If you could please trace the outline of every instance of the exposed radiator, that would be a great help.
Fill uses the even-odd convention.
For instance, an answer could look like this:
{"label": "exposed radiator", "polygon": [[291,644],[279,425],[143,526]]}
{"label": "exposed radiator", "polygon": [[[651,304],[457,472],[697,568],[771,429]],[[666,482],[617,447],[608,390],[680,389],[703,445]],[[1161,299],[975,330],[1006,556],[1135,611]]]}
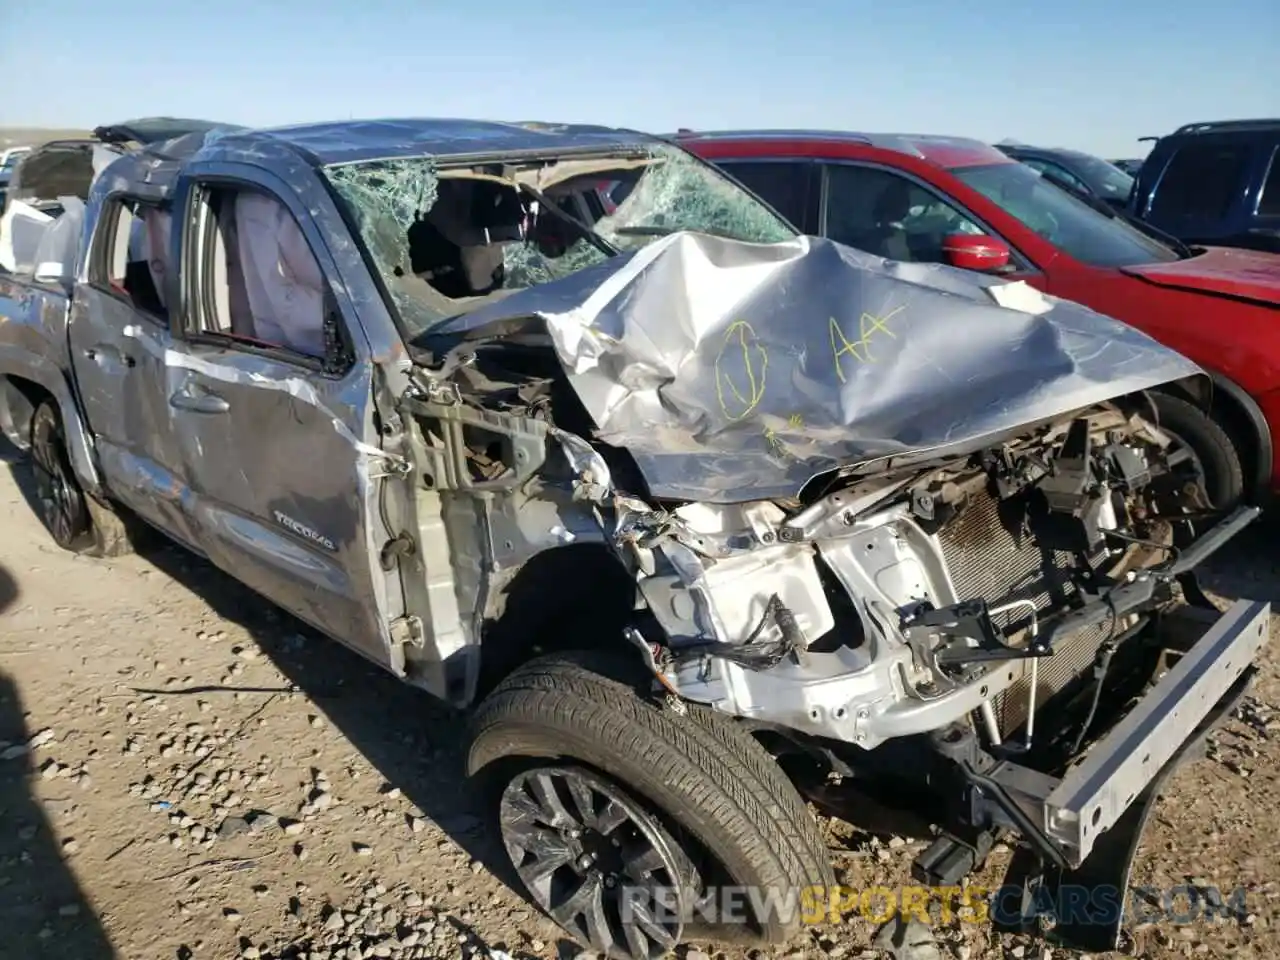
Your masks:
{"label": "exposed radiator", "polygon": [[[1069,597],[1075,589],[1065,576],[1073,561],[1069,553],[1043,551],[1028,538],[1021,536],[1002,521],[999,501],[986,492],[972,496],[960,515],[948,524],[938,536],[960,600],[983,598],[993,607],[1016,600],[1031,600],[1039,611],[1049,605],[1053,596]],[[1039,660],[1037,703],[1041,704],[1093,663],[1098,648],[1110,632],[1111,624],[1104,624],[1073,635],[1055,646],[1055,655]],[[1029,687],[1030,662],[1026,660],[1009,661],[1007,669],[1014,670],[1019,679],[993,702],[1002,736],[1015,730],[1025,722]],[[1015,611],[1006,619],[1013,621],[1025,618]]]}

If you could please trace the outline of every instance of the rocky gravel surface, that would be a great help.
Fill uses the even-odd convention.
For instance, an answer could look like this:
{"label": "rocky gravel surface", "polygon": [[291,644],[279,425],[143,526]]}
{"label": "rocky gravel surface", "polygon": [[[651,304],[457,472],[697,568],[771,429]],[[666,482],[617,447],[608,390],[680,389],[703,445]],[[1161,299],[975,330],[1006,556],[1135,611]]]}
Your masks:
{"label": "rocky gravel surface", "polygon": [[[201,958],[364,960],[371,958],[578,958],[581,952],[519,894],[477,798],[461,777],[461,718],[294,622],[204,563],[168,546],[112,562],[74,558],[54,548],[30,512],[21,465],[0,468],[0,813],[0,957],[18,960]],[[1215,737],[1208,758],[1177,773],[1143,842],[1134,882],[1163,890],[1182,884],[1209,900],[1243,890],[1211,919],[1181,924],[1152,916],[1132,930],[1128,952],[1095,956],[1280,958],[1280,846],[1279,811],[1280,651],[1271,650],[1252,696]],[[935,913],[936,923],[877,921],[856,913],[811,928],[784,949],[750,952],[751,957],[931,960],[993,957],[1056,960],[1083,956],[1027,934],[997,934],[989,926]],[[869,836],[841,823],[824,823],[842,882],[859,888],[906,883],[920,840]],[[1211,585],[1218,595],[1280,600],[1274,528],[1258,527],[1215,564]],[[689,960],[741,960],[743,953],[709,944],[681,949]],[[999,847],[977,883],[996,887],[1013,854]]]}

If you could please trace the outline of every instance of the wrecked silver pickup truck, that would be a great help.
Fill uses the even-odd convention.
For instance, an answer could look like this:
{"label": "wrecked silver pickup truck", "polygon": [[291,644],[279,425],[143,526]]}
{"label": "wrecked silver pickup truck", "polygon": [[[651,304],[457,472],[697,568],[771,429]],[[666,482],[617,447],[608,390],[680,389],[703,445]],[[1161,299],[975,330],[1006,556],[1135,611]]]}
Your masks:
{"label": "wrecked silver pickup truck", "polygon": [[[1213,514],[1195,460],[1161,429],[1146,390],[1202,376],[1190,362],[1130,328],[1023,286],[944,267],[891,263],[795,231],[735,183],[666,141],[598,127],[404,120],[255,130],[155,122],[107,129],[79,162],[81,182],[22,199],[30,253],[8,246],[0,286],[0,424],[32,453],[46,524],[60,545],[105,556],[126,548],[134,518],[159,528],[308,623],[473,716],[470,772],[493,789],[495,824],[530,897],[573,936],[610,956],[655,957],[683,939],[787,940],[834,882],[826,847],[802,794],[857,821],[879,804],[918,818],[935,840],[915,864],[920,880],[949,885],[982,864],[996,837],[1015,833],[1040,866],[1027,887],[1040,891],[1115,863],[1122,887],[1133,839],[1163,777],[1243,691],[1268,632],[1269,605],[1242,600],[1223,613],[1195,586],[1194,567],[1255,517],[1253,508]],[[1112,915],[1053,918],[1061,930],[1116,931]]]}

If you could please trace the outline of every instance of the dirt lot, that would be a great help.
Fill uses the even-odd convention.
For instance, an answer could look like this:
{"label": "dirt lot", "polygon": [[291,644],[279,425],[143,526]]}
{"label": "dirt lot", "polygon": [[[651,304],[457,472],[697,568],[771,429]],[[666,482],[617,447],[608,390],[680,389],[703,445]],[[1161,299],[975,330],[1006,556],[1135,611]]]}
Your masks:
{"label": "dirt lot", "polygon": [[[254,958],[485,957],[500,949],[516,957],[577,957],[578,951],[504,883],[503,861],[460,777],[461,726],[456,716],[282,615],[212,568],[172,547],[106,563],[74,558],[52,547],[27,503],[25,466],[0,463],[0,560],[9,581],[0,587],[0,958]],[[1275,866],[1280,859],[1279,806],[1280,681],[1273,651],[1252,699],[1216,738],[1213,758],[1179,772],[1144,844],[1137,881],[1166,887],[1187,881],[1246,891],[1246,908],[1237,919],[1186,925],[1156,922],[1138,931],[1132,955],[1159,958],[1190,956],[1280,957]],[[829,831],[844,880],[856,885],[905,883],[915,845],[900,838],[869,840],[840,825]],[[905,958],[1067,957],[1075,954],[954,920],[934,927],[935,941],[901,953]],[[1220,595],[1280,600],[1273,531],[1258,529],[1216,567],[1212,584]],[[845,923],[812,928],[778,957],[878,957],[871,920],[851,916]],[[1009,855],[1001,852],[983,878],[997,881]],[[722,956],[710,945],[689,960]]]}

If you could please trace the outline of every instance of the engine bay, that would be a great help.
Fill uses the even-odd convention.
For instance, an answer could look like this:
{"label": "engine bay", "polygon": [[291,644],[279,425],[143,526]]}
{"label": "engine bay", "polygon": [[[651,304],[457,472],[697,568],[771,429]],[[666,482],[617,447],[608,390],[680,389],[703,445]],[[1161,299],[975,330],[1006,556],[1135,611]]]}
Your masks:
{"label": "engine bay", "polygon": [[[890,738],[933,730],[973,713],[996,744],[1019,730],[1029,740],[1038,703],[1060,691],[1096,660],[1099,650],[1126,638],[1177,591],[1179,545],[1211,511],[1192,462],[1156,424],[1154,409],[1141,394],[1054,419],[972,452],[895,469],[892,462],[857,465],[817,477],[792,499],[716,504],[651,497],[627,452],[594,439],[592,421],[558,369],[544,337],[524,331],[455,350],[448,377],[462,406],[545,428],[547,451],[538,476],[571,487],[637,585],[644,609],[628,632],[669,691],[738,716],[869,747]],[[500,431],[470,430],[464,448],[471,482],[489,485],[529,475]],[[425,435],[440,432],[420,418]]]}
{"label": "engine bay", "polygon": [[688,504],[658,511],[632,501],[620,519],[615,541],[637,578],[655,629],[636,633],[673,691],[733,713],[867,746],[888,738],[933,730],[977,710],[993,743],[1025,725],[1028,742],[1038,699],[1054,695],[1096,659],[1099,649],[1131,635],[1154,609],[1175,596],[1176,532],[1209,508],[1192,470],[1165,434],[1136,411],[1109,405],[1040,428],[1027,436],[934,468],[844,484],[805,504],[756,503],[727,507]]}

